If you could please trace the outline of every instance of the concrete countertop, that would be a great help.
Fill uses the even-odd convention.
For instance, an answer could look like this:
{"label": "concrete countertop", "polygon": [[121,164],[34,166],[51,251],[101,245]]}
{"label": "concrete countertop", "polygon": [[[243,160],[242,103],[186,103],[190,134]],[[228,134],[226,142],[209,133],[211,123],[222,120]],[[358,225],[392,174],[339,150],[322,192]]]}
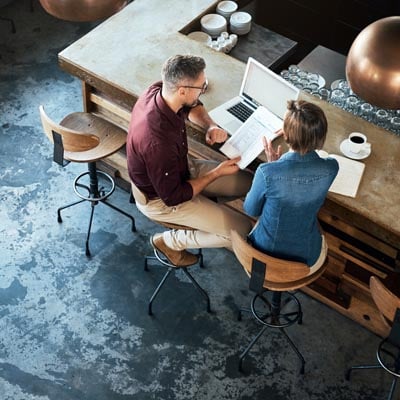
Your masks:
{"label": "concrete countertop", "polygon": [[[203,56],[207,63],[206,73],[210,83],[209,91],[201,98],[207,108],[211,109],[238,93],[245,67],[244,63],[228,55],[214,51],[180,33],[187,30],[189,25],[194,25],[199,16],[213,12],[218,1],[206,0],[167,1],[161,0],[135,0],[121,11],[104,22],[60,53],[59,57],[61,61],[126,92],[136,98],[152,82],[159,79],[161,66],[165,59],[174,54],[190,53]],[[350,219],[360,228],[377,234],[378,237],[386,236],[389,243],[400,249],[400,204],[399,200],[400,176],[400,138],[363,120],[304,93],[300,96],[317,103],[326,111],[329,124],[328,138],[325,148],[328,152],[340,154],[339,145],[352,131],[360,131],[365,133],[372,145],[372,155],[363,161],[366,166],[364,175],[356,199],[333,194],[328,194],[328,200],[335,206],[351,213]]]}
{"label": "concrete countertop", "polygon": [[202,100],[209,109],[213,108],[230,97],[232,93],[238,93],[245,67],[244,63],[222,53],[217,52],[189,38],[185,34],[179,33],[200,16],[214,11],[218,1],[212,0],[187,0],[183,1],[175,0],[135,0],[121,11],[105,21],[59,54],[60,58],[76,64],[82,68],[136,96],[144,91],[147,86],[160,78],[161,64],[170,56],[176,54],[195,54],[204,57],[207,63],[206,71],[209,82],[209,89],[206,94],[202,96]]}

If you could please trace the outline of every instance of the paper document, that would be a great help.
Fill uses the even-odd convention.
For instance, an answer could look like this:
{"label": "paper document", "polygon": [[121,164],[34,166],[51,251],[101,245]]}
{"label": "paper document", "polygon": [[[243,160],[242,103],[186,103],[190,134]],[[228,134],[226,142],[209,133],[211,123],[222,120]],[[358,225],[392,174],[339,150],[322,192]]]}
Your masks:
{"label": "paper document", "polygon": [[[330,192],[339,194],[355,198],[364,172],[365,164],[361,162],[350,159],[340,155],[333,154],[329,154],[328,156],[337,160],[339,165],[339,169],[338,173],[329,190]],[[320,156],[325,159],[326,155],[325,152],[321,152]]]}
{"label": "paper document", "polygon": [[242,169],[246,168],[264,149],[262,138],[264,136],[268,139],[273,139],[277,137],[276,132],[281,129],[283,124],[282,120],[264,107],[260,105],[254,112],[245,122],[224,144],[219,150],[231,159],[240,155],[241,159],[237,165]]}

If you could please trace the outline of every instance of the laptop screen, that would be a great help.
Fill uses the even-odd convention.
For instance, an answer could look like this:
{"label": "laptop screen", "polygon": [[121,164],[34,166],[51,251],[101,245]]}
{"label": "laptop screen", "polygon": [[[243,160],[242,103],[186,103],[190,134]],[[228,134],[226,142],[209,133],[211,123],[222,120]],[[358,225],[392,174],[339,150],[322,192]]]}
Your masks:
{"label": "laptop screen", "polygon": [[241,95],[254,102],[258,105],[262,105],[282,119],[287,109],[287,101],[292,99],[294,100],[298,98],[299,90],[291,84],[265,66],[250,57],[247,64],[245,74],[240,92]]}

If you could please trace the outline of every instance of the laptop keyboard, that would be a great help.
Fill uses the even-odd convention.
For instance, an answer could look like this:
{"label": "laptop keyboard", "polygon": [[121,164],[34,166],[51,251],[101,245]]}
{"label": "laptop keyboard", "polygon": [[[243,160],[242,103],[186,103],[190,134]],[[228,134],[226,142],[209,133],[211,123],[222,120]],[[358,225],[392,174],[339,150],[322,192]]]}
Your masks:
{"label": "laptop keyboard", "polygon": [[240,102],[227,109],[228,113],[229,112],[239,119],[240,121],[245,122],[250,116],[254,111],[243,103]]}

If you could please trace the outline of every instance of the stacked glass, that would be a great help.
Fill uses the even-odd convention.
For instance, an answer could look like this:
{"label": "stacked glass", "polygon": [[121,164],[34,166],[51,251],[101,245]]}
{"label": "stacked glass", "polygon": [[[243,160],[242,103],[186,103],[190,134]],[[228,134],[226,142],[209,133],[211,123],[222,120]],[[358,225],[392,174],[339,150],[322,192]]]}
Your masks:
{"label": "stacked glass", "polygon": [[290,82],[295,86],[300,89],[332,104],[383,128],[389,130],[400,136],[400,110],[389,110],[376,107],[370,104],[359,97],[352,91],[348,82],[346,79],[339,79],[332,83],[331,90],[324,87],[325,80],[319,74],[303,70],[297,65],[290,65],[287,70],[282,70],[280,74],[284,79]]}

